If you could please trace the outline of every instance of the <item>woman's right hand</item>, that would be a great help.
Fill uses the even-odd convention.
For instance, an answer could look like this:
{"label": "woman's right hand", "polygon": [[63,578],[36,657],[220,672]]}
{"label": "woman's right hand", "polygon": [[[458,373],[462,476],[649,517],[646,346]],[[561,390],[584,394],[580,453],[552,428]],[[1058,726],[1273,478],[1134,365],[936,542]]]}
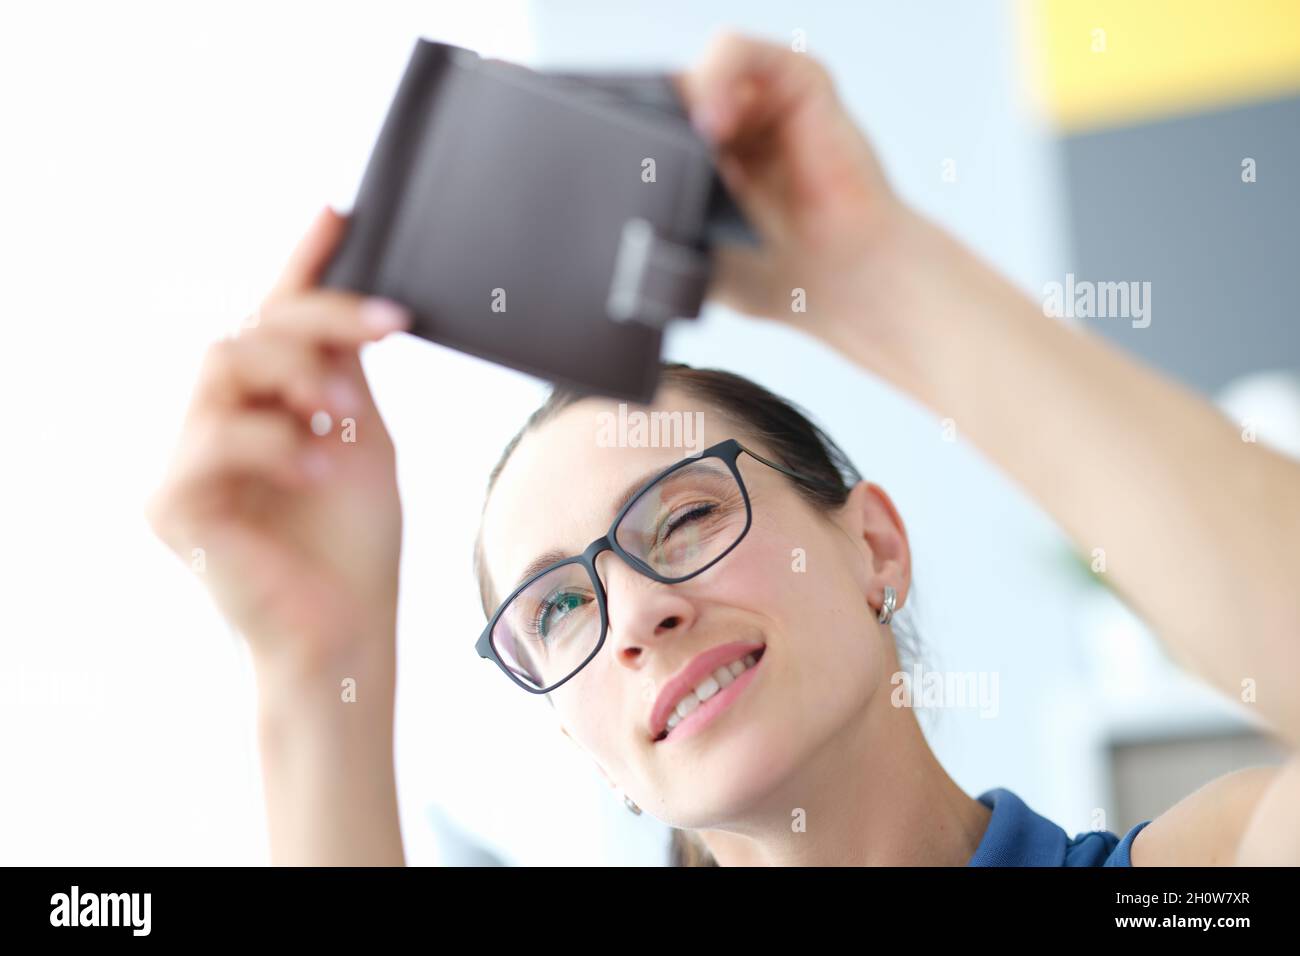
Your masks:
{"label": "woman's right hand", "polygon": [[358,348],[409,324],[404,311],[391,303],[315,286],[345,228],[346,219],[326,208],[319,214],[249,327],[209,347],[169,470],[149,501],[146,514],[155,533],[199,572],[227,619],[246,636],[256,659],[301,678],[374,651],[391,656],[396,616],[401,527],[394,447],[367,386]]}
{"label": "woman's right hand", "polygon": [[[868,305],[876,286],[893,284],[892,263],[879,267],[912,215],[890,185],[875,150],[844,105],[826,67],[808,54],[769,40],[728,32],[717,36],[696,66],[676,76],[677,87],[697,128],[714,145],[719,174],[762,241],[755,246],[725,243],[714,249],[715,270],[708,296],[744,314],[781,321],[835,343],[844,324],[883,324],[889,314],[872,315]],[[794,309],[797,290],[806,297],[805,308]]]}

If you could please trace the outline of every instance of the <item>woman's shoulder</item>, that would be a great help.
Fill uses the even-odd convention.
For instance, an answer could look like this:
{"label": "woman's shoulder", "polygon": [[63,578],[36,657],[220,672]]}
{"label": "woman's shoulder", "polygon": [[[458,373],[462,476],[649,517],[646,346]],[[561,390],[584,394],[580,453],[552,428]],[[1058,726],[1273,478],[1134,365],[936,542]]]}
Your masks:
{"label": "woman's shoulder", "polygon": [[1108,830],[1082,831],[1071,838],[1063,828],[1037,812],[1010,789],[995,787],[976,798],[992,809],[988,827],[968,866],[1160,866],[1223,865],[1232,863],[1244,828],[1260,797],[1278,774],[1276,766],[1259,766],[1235,771],[1210,781],[1156,817],[1136,823],[1121,835]]}
{"label": "woman's shoulder", "polygon": [[1208,782],[1154,818],[1131,847],[1132,866],[1168,866],[1229,865],[1234,863],[1242,835],[1263,793],[1276,778],[1279,770],[1278,766],[1254,766],[1227,773]]}

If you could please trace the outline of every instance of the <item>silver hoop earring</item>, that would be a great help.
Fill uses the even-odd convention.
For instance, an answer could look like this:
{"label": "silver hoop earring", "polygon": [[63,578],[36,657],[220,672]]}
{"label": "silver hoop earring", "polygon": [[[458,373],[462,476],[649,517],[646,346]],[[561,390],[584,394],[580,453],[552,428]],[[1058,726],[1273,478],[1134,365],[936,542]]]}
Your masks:
{"label": "silver hoop earring", "polygon": [[641,809],[628,795],[624,794],[624,802],[627,809],[635,815],[639,815],[643,812]]}
{"label": "silver hoop earring", "polygon": [[884,588],[884,596],[881,609],[878,615],[878,622],[884,624],[888,624],[892,618],[895,610],[897,597],[896,591],[894,587],[887,585]]}

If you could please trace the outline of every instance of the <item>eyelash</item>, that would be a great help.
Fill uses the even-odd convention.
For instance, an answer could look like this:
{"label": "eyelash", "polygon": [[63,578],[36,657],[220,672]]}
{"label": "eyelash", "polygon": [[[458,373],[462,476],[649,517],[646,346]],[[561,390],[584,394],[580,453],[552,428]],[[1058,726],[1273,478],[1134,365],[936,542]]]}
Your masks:
{"label": "eyelash", "polygon": [[[531,636],[544,639],[545,635],[541,631],[541,622],[545,621],[547,614],[553,609],[559,606],[560,599],[575,592],[560,592],[560,593],[543,601],[530,621],[528,630]],[[584,596],[585,600],[590,600],[588,596]]]}
{"label": "eyelash", "polygon": [[714,503],[702,503],[690,507],[687,511],[680,515],[679,519],[675,522],[668,522],[668,529],[662,540],[666,540],[670,535],[689,520],[698,515],[703,516],[707,514],[718,506]]}

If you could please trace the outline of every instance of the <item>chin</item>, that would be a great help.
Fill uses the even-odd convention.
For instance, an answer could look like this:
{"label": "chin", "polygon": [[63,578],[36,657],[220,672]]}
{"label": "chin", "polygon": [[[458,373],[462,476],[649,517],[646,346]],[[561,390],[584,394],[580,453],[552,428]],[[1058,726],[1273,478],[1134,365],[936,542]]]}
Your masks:
{"label": "chin", "polygon": [[[679,808],[670,825],[693,828],[723,827],[728,820],[742,819],[785,781],[795,767],[789,723],[781,727],[776,721],[751,719],[745,726],[721,726],[699,735],[698,747],[680,754],[680,759],[666,770],[670,780],[668,805]],[[703,746],[705,735],[710,737],[708,746]]]}

